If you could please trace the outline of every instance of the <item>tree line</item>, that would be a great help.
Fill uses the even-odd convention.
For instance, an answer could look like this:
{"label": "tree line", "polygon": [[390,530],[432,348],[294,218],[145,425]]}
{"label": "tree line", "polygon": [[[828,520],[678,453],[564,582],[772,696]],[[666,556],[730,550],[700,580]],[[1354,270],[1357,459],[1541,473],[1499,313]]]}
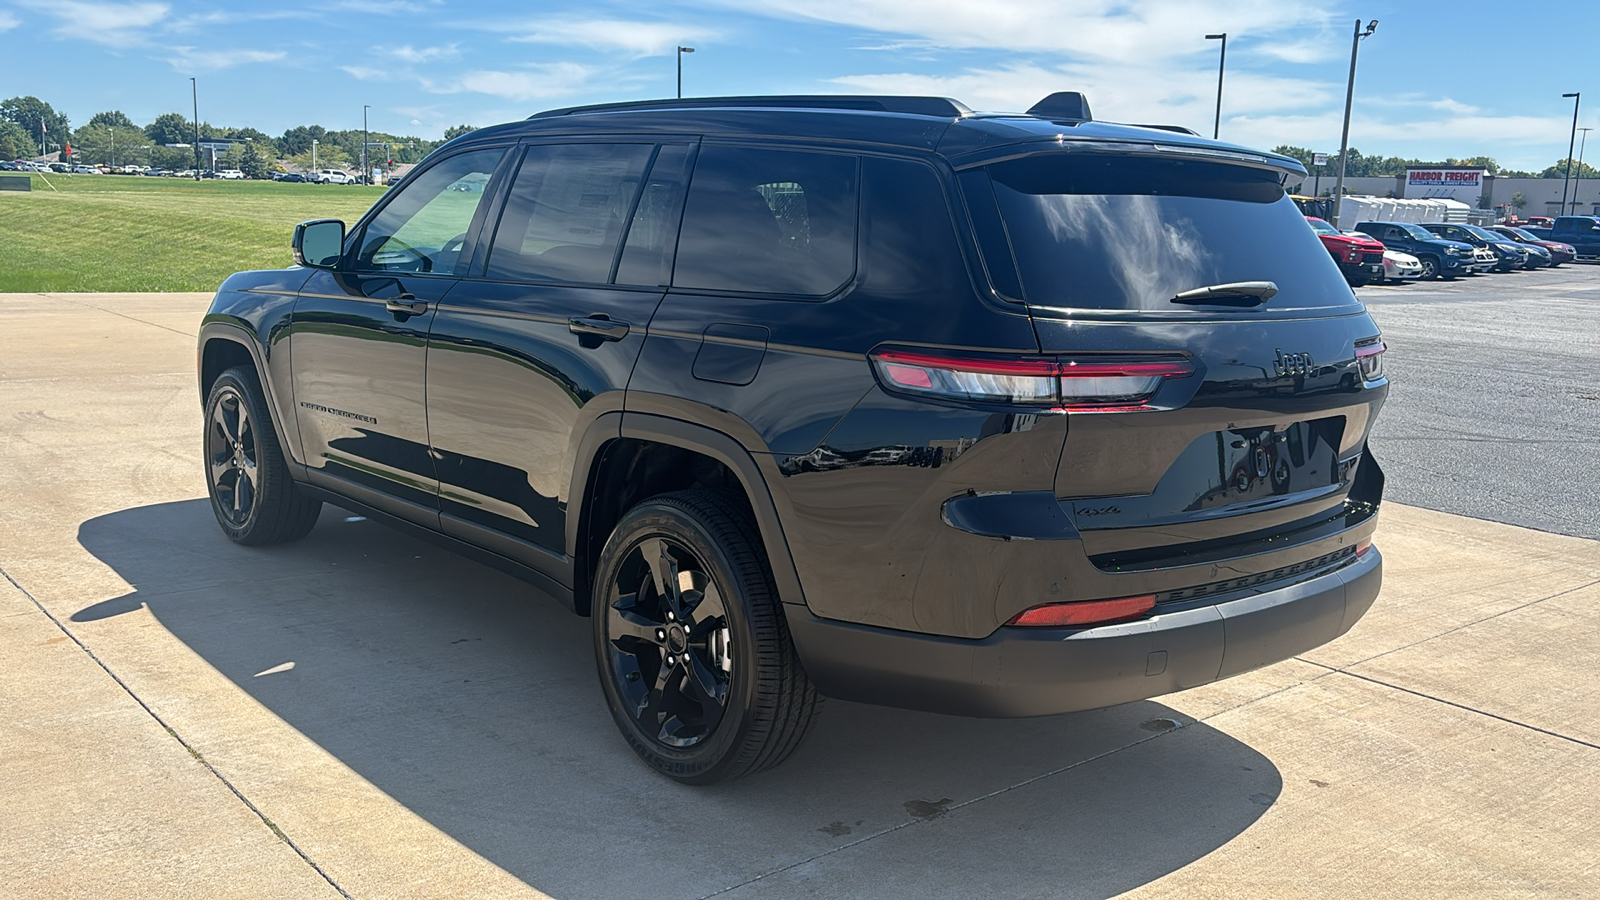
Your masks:
{"label": "tree line", "polygon": [[[60,151],[70,142],[74,163],[116,165],[138,164],[173,169],[189,168],[195,164],[195,153],[192,146],[197,130],[200,141],[227,139],[239,142],[225,152],[218,151],[218,164],[239,168],[251,177],[265,177],[270,171],[290,166],[308,170],[313,167],[313,141],[316,168],[343,168],[360,165],[363,130],[330,130],[317,125],[295,126],[275,138],[253,128],[216,126],[204,121],[197,125],[179,112],[164,113],[141,127],[118,109],[97,113],[75,130],[66,116],[38,97],[13,97],[0,103],[0,159],[30,159]],[[470,125],[448,128],[443,141],[377,131],[366,132],[369,143],[368,159],[375,165],[417,163],[444,142],[473,130]],[[202,165],[209,165],[210,152],[201,155]]]}
{"label": "tree line", "polygon": [[[1345,177],[1394,177],[1404,175],[1407,167],[1438,166],[1482,168],[1495,177],[1514,178],[1564,178],[1569,160],[1563,158],[1540,172],[1504,169],[1491,157],[1480,156],[1461,159],[1449,158],[1443,161],[1394,157],[1366,156],[1352,146],[1348,152]],[[1317,169],[1313,165],[1313,152],[1305,148],[1289,145],[1280,145],[1273,152],[1299,160],[1311,174],[1317,174]],[[1573,160],[1572,171],[1587,180],[1600,175],[1600,171],[1590,165]],[[1323,167],[1322,174],[1324,178],[1337,174],[1337,153],[1329,153],[1329,163]]]}

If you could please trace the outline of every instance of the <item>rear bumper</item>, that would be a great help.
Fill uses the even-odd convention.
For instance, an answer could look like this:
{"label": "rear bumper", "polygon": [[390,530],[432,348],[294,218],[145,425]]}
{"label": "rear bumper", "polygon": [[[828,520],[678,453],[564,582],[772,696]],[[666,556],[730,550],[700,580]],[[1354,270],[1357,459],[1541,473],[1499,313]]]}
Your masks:
{"label": "rear bumper", "polygon": [[818,618],[799,606],[788,606],[790,630],[810,677],[824,694],[841,699],[965,716],[1000,717],[1035,716],[1101,708],[1191,688],[1283,660],[1326,643],[1348,631],[1374,603],[1381,583],[1381,557],[1375,548],[1344,567],[1305,581],[1195,609],[1157,614],[1145,620],[1079,630],[1003,628],[985,639],[967,640],[871,627]]}

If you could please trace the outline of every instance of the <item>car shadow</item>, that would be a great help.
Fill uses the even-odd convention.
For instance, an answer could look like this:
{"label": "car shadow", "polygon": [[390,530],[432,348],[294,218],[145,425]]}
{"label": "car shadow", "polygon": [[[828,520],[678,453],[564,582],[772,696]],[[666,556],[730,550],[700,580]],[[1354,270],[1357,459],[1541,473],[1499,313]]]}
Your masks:
{"label": "car shadow", "polygon": [[[783,767],[709,789],[679,786],[646,770],[625,746],[603,706],[589,643],[588,624],[517,580],[328,505],[309,539],[277,549],[233,546],[221,536],[204,499],[132,508],[87,520],[79,527],[79,543],[137,589],[78,611],[71,621],[85,625],[144,607],[171,633],[250,696],[408,809],[499,867],[554,897],[700,897],[793,867],[793,875],[841,870],[923,894],[967,893],[977,877],[988,895],[1111,896],[1157,879],[1229,843],[1278,799],[1282,784],[1275,765],[1250,747],[1153,701],[1075,715],[1023,720],[974,720],[831,702],[806,744]],[[845,896],[858,890],[836,886],[822,892]]]}

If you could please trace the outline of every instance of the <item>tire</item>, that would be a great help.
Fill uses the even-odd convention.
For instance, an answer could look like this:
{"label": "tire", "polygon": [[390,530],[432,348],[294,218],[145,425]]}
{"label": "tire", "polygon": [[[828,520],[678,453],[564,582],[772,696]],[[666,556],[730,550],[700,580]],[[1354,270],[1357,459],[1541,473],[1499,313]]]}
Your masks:
{"label": "tire", "polygon": [[683,783],[701,786],[776,766],[794,751],[821,711],[822,700],[800,665],[753,522],[724,494],[697,489],[654,497],[629,510],[608,539],[596,571],[591,612],[597,668],[608,708],[629,746],[654,771]]}
{"label": "tire", "polygon": [[211,387],[206,404],[203,448],[206,464],[208,489],[214,514],[227,537],[237,543],[255,547],[299,540],[311,531],[320,512],[322,502],[305,497],[291,478],[255,371],[247,366],[226,370]]}
{"label": "tire", "polygon": [[1421,280],[1429,281],[1433,280],[1439,276],[1439,261],[1436,257],[1428,256],[1421,256],[1419,259],[1422,265],[1422,271]]}

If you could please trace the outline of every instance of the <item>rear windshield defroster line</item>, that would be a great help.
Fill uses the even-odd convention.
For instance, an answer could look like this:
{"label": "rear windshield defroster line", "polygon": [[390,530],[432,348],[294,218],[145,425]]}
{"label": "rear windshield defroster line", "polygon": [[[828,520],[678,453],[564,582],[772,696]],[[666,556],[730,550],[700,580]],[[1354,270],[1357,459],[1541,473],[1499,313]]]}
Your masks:
{"label": "rear windshield defroster line", "polygon": [[1043,154],[985,166],[1021,278],[1022,297],[1030,306],[1106,310],[1174,311],[1173,296],[1212,284],[1271,281],[1280,292],[1261,308],[1275,310],[1360,308],[1331,258],[1282,187],[1277,173],[1265,169],[1201,161],[1076,154]]}

